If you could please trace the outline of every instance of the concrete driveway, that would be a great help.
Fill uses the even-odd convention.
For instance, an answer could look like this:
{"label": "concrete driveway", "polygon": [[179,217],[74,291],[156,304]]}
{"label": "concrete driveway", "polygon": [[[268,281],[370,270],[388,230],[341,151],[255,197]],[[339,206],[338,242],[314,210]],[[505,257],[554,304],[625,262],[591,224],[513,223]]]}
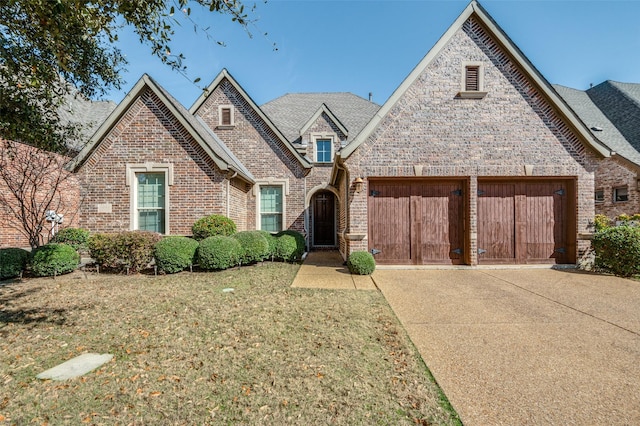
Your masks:
{"label": "concrete driveway", "polygon": [[567,270],[535,269],[505,269],[501,270],[377,270],[372,277],[406,329],[427,365],[466,425],[521,425],[526,424],[629,425],[640,424],[640,282]]}

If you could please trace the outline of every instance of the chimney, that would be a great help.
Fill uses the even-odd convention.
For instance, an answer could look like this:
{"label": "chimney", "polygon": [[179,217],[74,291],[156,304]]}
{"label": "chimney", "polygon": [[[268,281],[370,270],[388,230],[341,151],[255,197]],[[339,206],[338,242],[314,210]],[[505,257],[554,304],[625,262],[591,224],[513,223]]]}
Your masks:
{"label": "chimney", "polygon": [[373,98],[373,93],[371,92],[369,92],[368,97],[369,97],[369,101],[372,102]]}

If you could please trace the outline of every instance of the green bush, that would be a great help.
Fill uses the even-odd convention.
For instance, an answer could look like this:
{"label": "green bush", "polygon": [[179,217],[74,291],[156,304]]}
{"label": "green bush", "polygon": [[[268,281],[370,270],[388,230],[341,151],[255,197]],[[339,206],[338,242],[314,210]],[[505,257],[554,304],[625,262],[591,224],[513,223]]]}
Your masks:
{"label": "green bush", "polygon": [[305,251],[306,242],[304,236],[299,232],[292,230],[284,230],[275,235],[276,240],[274,254],[276,258],[286,261],[300,260]]}
{"label": "green bush", "polygon": [[78,266],[80,257],[76,250],[69,245],[60,243],[50,243],[36,249],[32,252],[31,265],[31,270],[35,276],[51,276],[63,274],[74,271]]}
{"label": "green bush", "polygon": [[210,215],[197,220],[192,227],[193,238],[197,240],[202,240],[209,237],[218,235],[227,236],[233,235],[236,231],[236,226],[232,219],[221,215]]}
{"label": "green bush", "polygon": [[602,214],[599,214],[594,217],[594,228],[595,232],[597,232],[605,229],[610,227],[611,225],[611,221],[607,216]]}
{"label": "green bush", "polygon": [[209,237],[201,241],[198,250],[198,262],[200,267],[205,270],[221,270],[233,267],[239,264],[242,253],[242,248],[239,241],[234,238],[222,235]]}
{"label": "green bush", "polygon": [[30,254],[28,251],[17,248],[6,248],[4,249],[0,249],[0,280],[5,280],[3,279],[18,277],[25,268],[27,264]]}
{"label": "green bush", "polygon": [[267,231],[261,230],[257,230],[259,231],[254,231],[260,233],[266,240],[268,244],[268,253],[265,259],[269,258],[273,259],[275,254],[276,241],[276,237],[274,235]]}
{"label": "green bush", "polygon": [[187,237],[177,236],[170,236],[164,238],[154,245],[154,258],[159,269],[169,274],[183,271],[195,262],[195,256],[199,243],[195,240]]}
{"label": "green bush", "polygon": [[640,228],[629,226],[619,226],[615,227],[606,228],[596,233],[593,238],[592,243],[596,256],[595,263],[597,267],[608,270],[616,275],[624,277],[631,277],[640,274]]}
{"label": "green bush", "polygon": [[372,254],[366,251],[355,251],[350,254],[348,258],[347,264],[349,269],[352,274],[363,275],[369,275],[373,273],[375,269],[376,264],[374,258]]}
{"label": "green bush", "polygon": [[269,243],[263,234],[259,231],[242,231],[231,236],[239,241],[242,249],[242,253],[240,257],[240,262],[244,265],[262,261],[269,256]]}
{"label": "green bush", "polygon": [[88,242],[90,255],[99,265],[105,268],[119,271],[129,267],[129,272],[136,272],[144,268],[150,264],[153,259],[153,253],[154,245],[161,240],[162,236],[157,233],[146,231],[126,231],[114,234],[96,234],[90,237]]}
{"label": "green bush", "polygon": [[83,250],[87,248],[87,244],[89,237],[89,231],[84,229],[74,228],[63,228],[55,235],[51,242],[56,243],[63,243],[72,246],[76,250]]}

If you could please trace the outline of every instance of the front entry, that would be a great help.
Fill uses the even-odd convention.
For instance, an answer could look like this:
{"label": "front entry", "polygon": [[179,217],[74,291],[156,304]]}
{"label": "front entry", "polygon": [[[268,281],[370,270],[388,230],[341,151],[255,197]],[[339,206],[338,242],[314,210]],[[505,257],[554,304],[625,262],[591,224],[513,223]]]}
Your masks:
{"label": "front entry", "polygon": [[312,199],[312,245],[315,247],[336,247],[335,207],[335,195],[329,191],[322,191],[314,195]]}

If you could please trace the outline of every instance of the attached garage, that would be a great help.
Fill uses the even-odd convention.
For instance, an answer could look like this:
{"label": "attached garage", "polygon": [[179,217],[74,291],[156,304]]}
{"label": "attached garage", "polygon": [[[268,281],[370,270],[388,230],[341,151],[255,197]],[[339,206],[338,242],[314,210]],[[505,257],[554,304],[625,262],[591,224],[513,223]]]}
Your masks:
{"label": "attached garage", "polygon": [[573,180],[561,179],[543,180],[529,179],[531,180],[503,181],[479,180],[477,202],[477,230],[478,264],[502,263],[574,263],[576,258],[575,185]]}
{"label": "attached garage", "polygon": [[[478,179],[477,197],[468,197],[469,180],[403,179],[370,179],[368,198],[368,247],[380,264],[462,264],[471,262],[470,247],[476,246],[478,264],[574,263],[576,258],[575,183],[570,179],[538,179],[504,180]],[[474,215],[477,227],[477,239],[473,241],[471,221]]]}
{"label": "attached garage", "polygon": [[467,182],[463,180],[409,180],[405,179],[387,180],[373,180],[369,181],[368,211],[369,215],[369,250],[376,253],[376,261],[381,264],[464,264],[465,228],[465,197]]}

